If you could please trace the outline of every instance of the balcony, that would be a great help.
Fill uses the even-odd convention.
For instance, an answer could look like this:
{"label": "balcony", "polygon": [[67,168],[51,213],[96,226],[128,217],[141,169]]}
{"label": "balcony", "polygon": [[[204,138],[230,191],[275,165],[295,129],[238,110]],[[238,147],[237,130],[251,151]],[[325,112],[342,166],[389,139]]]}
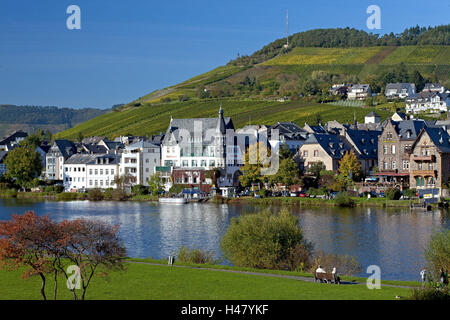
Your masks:
{"label": "balcony", "polygon": [[432,176],[436,177],[437,175],[437,170],[412,170],[411,172],[413,176]]}
{"label": "balcony", "polygon": [[416,161],[428,161],[435,162],[435,156],[433,155],[413,155],[413,160]]}

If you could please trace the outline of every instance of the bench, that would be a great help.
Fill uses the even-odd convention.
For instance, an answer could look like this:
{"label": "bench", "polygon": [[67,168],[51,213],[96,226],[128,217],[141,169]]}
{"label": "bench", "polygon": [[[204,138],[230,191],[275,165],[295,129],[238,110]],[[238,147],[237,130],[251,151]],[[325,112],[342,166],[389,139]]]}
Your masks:
{"label": "bench", "polygon": [[329,283],[340,284],[340,280],[339,276],[336,276],[336,274],[330,273],[324,273],[320,272],[318,273],[314,273],[314,280],[316,283],[319,279],[322,284],[324,282]]}

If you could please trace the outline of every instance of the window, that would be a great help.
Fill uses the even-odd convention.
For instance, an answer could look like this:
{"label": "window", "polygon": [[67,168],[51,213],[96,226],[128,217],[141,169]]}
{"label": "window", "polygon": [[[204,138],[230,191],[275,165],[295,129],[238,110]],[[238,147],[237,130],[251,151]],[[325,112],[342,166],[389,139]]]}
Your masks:
{"label": "window", "polygon": [[114,175],[114,169],[111,169],[111,175]]}
{"label": "window", "polygon": [[109,169],[105,169],[105,174],[108,175],[109,175]]}
{"label": "window", "polygon": [[93,174],[93,170],[91,169],[89,169],[89,175],[92,175]]}
{"label": "window", "polygon": [[383,167],[386,171],[388,168],[388,163],[387,162],[383,162]]}
{"label": "window", "polygon": [[395,145],[391,145],[391,153],[394,154],[396,153],[396,146]]}
{"label": "window", "polygon": [[383,148],[383,153],[386,154],[387,154],[387,145],[384,145]]}
{"label": "window", "polygon": [[95,169],[95,175],[98,175],[98,169]]}
{"label": "window", "polygon": [[319,155],[319,151],[318,150],[314,150],[314,157],[318,157]]}
{"label": "window", "polygon": [[392,164],[392,169],[395,170],[396,168],[396,161],[393,161]]}
{"label": "window", "polygon": [[91,180],[89,180],[89,185],[92,186],[93,185],[93,181]]}
{"label": "window", "polygon": [[306,150],[304,150],[303,155],[304,157],[308,157],[308,151]]}
{"label": "window", "polygon": [[206,160],[201,160],[201,167],[206,167],[207,165],[207,164]]}
{"label": "window", "polygon": [[103,175],[103,169],[100,169],[100,175]]}
{"label": "window", "polygon": [[403,160],[402,165],[403,170],[408,170],[409,168],[409,161],[407,160]]}
{"label": "window", "polygon": [[188,167],[188,160],[183,160],[182,163],[183,168],[184,167]]}
{"label": "window", "polygon": [[214,160],[210,160],[210,167],[215,167],[215,161]]}
{"label": "window", "polygon": [[191,164],[193,168],[194,167],[197,167],[197,160],[192,160]]}

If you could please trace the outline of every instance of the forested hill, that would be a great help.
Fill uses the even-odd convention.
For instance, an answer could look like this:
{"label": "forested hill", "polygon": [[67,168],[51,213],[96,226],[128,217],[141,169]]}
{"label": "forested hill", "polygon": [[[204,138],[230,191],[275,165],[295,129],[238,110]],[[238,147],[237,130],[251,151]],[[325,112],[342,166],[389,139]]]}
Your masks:
{"label": "forested hill", "polygon": [[363,30],[359,30],[352,28],[320,29],[316,29],[298,33],[289,36],[289,48],[282,48],[286,43],[286,38],[277,39],[249,56],[241,56],[236,59],[229,62],[232,65],[252,65],[266,61],[281,53],[285,53],[297,47],[345,48],[358,47],[387,46],[450,45],[450,25],[444,25],[435,27],[420,27],[418,26],[405,29],[403,33],[397,34],[392,33],[381,36],[378,34],[368,33]]}
{"label": "forested hill", "polygon": [[104,110],[92,108],[87,108],[79,109],[37,106],[26,106],[4,105],[0,105],[0,138],[12,131],[17,130],[33,131],[37,129],[47,129],[53,132],[69,129],[75,125],[84,122],[101,115],[107,112],[109,110]]}

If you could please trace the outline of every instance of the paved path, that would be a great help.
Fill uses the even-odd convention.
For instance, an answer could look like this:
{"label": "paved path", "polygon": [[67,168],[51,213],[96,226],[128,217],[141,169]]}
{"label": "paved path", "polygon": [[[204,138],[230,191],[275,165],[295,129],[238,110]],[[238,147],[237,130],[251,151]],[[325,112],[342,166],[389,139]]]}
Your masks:
{"label": "paved path", "polygon": [[[291,276],[293,275],[276,274],[259,272],[247,271],[234,270],[226,269],[220,269],[204,267],[199,267],[179,265],[174,265],[171,267],[205,270],[223,272],[243,274],[259,276],[273,277],[278,278],[282,278],[302,281],[309,282],[314,282],[314,277]],[[133,261],[128,261],[126,262],[132,263],[150,265],[155,266],[159,266],[170,267],[169,265],[156,263]],[[366,285],[366,282],[359,282],[351,281],[353,282],[345,281],[341,281],[341,285]],[[382,284],[382,286],[390,287],[405,288],[413,288],[412,286],[408,286],[387,284]]]}

